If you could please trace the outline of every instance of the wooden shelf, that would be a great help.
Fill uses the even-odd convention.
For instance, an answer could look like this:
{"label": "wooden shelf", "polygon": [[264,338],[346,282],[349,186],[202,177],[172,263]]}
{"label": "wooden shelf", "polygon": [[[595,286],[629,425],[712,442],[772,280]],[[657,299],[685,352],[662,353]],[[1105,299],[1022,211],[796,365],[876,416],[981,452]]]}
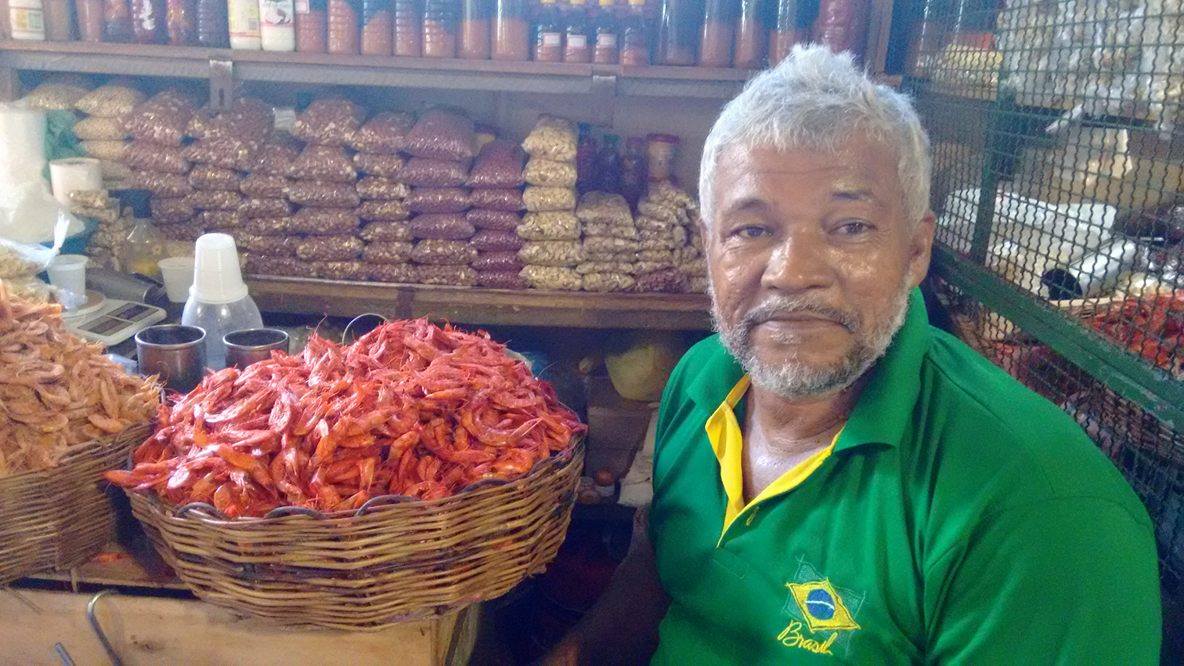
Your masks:
{"label": "wooden shelf", "polygon": [[635,67],[561,63],[515,62],[289,53],[144,45],[68,42],[55,43],[0,40],[0,67],[21,71],[66,72],[199,79],[211,79],[212,62],[231,63],[232,77],[239,81],[250,81],[508,92],[564,94],[590,94],[727,99],[739,92],[752,71],[728,69],[681,67]]}
{"label": "wooden shelf", "polygon": [[709,303],[707,296],[699,294],[610,294],[533,290],[504,290],[349,282],[299,278],[256,278],[247,279],[252,297],[262,311],[351,317],[369,312],[400,318],[425,316],[434,319],[477,325],[501,325],[612,329],[710,330]]}

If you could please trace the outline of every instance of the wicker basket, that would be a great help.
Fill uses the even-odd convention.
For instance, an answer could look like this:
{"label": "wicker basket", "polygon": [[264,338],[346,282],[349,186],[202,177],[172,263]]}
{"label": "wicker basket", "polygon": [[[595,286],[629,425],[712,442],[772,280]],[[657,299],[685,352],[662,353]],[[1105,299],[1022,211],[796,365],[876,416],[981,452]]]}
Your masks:
{"label": "wicker basket", "polygon": [[581,442],[568,451],[542,461],[524,477],[511,482],[488,483],[448,498],[426,501],[391,496],[375,498],[356,512],[325,514],[303,509],[280,508],[263,518],[224,519],[208,504],[168,507],[154,496],[129,492],[132,507],[161,556],[200,599],[288,625],[358,630],[376,629],[398,622],[443,614],[504,594],[527,576],[541,572],[557,553],[569,523],[584,450]]}
{"label": "wicker basket", "polygon": [[98,551],[110,536],[114,523],[114,514],[103,489],[102,472],[123,465],[131,448],[147,437],[148,425],[130,429],[119,436],[77,445],[68,450],[56,468],[0,478],[0,585],[34,572],[50,569],[67,569],[85,562]]}

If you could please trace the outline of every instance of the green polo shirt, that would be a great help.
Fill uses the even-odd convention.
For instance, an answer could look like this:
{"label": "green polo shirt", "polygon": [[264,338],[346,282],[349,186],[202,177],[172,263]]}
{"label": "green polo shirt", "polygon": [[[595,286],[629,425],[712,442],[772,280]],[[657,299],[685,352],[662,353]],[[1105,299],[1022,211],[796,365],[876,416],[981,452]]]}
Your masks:
{"label": "green polo shirt", "polygon": [[674,371],[663,398],[658,428],[650,527],[661,582],[673,601],[661,625],[655,663],[685,664],[802,662],[833,659],[864,663],[950,662],[961,663],[1158,663],[1161,629],[1157,559],[1152,525],[1142,504],[1110,462],[1063,411],[1030,391],[956,339],[930,327],[919,291],[913,293],[906,322],[872,375],[832,450],[787,473],[799,477],[737,512],[734,496],[731,512],[717,452],[706,434],[707,423],[740,385],[744,373],[714,336],[692,348]]}

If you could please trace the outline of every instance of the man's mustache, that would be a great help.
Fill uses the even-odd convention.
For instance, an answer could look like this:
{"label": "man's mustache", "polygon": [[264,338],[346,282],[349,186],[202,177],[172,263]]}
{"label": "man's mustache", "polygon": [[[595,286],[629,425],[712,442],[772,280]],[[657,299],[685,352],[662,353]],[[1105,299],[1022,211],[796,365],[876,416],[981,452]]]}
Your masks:
{"label": "man's mustache", "polygon": [[831,307],[808,298],[800,298],[785,296],[771,296],[749,311],[739,323],[738,328],[746,333],[759,324],[775,319],[780,315],[799,313],[808,313],[831,320],[843,326],[850,332],[855,332],[859,327],[859,318],[850,313]]}

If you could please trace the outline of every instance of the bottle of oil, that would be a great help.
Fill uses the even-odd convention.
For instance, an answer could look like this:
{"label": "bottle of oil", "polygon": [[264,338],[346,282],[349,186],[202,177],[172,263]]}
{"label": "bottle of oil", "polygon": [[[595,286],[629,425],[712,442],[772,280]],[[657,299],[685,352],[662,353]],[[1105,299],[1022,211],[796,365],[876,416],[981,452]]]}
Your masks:
{"label": "bottle of oil", "polygon": [[149,202],[150,193],[145,190],[121,190],[114,193],[125,211],[130,208],[132,216],[132,226],[121,251],[120,264],[125,272],[134,273],[157,279],[161,278],[158,262],[166,257],[166,238],[152,226]]}

